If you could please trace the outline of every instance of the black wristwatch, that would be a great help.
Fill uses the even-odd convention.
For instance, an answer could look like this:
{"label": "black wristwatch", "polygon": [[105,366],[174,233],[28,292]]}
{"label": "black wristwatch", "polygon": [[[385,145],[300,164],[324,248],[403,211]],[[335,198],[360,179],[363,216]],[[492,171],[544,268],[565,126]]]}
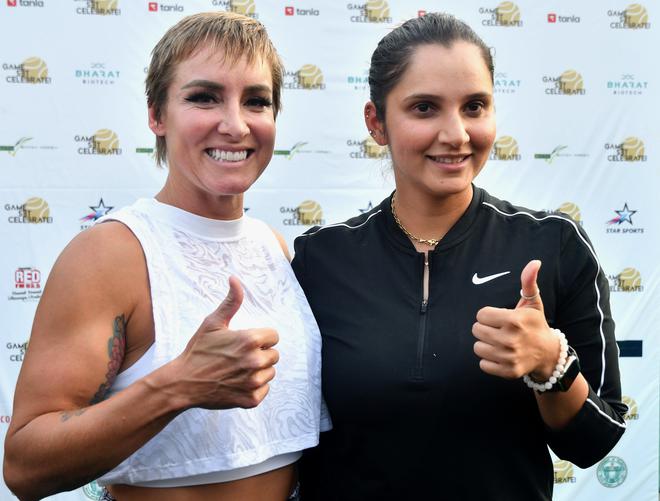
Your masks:
{"label": "black wristwatch", "polygon": [[561,375],[551,389],[546,390],[546,392],[564,392],[568,391],[580,372],[580,368],[579,359],[574,349],[569,346],[568,349],[566,366],[563,375]]}

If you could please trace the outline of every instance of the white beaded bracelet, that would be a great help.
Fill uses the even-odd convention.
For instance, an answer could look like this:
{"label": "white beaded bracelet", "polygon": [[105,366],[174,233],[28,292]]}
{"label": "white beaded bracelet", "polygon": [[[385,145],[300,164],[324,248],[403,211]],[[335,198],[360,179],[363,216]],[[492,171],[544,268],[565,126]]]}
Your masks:
{"label": "white beaded bracelet", "polygon": [[560,351],[559,358],[551,377],[545,383],[538,383],[532,380],[529,375],[524,375],[523,380],[528,387],[539,392],[544,392],[551,389],[563,375],[566,369],[568,350],[568,344],[564,333],[557,329],[551,328],[551,332],[559,339],[560,345]]}

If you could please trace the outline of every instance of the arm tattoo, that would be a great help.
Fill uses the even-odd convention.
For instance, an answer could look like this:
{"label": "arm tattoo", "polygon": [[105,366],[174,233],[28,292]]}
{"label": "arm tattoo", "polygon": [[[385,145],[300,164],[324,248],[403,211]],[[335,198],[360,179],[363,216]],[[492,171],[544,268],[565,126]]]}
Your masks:
{"label": "arm tattoo", "polygon": [[125,317],[123,314],[114,318],[113,335],[108,341],[108,355],[110,359],[108,363],[105,382],[101,384],[89,404],[94,404],[104,400],[118,373],[125,355],[126,341],[126,322]]}
{"label": "arm tattoo", "polygon": [[[107,366],[106,381],[100,385],[96,393],[91,400],[89,404],[94,404],[102,401],[105,397],[117,376],[125,355],[126,333],[126,322],[125,317],[123,314],[114,318],[113,327],[113,334],[108,341],[108,355],[110,359]],[[64,422],[75,416],[81,416],[88,408],[84,408],[61,412],[61,422]]]}

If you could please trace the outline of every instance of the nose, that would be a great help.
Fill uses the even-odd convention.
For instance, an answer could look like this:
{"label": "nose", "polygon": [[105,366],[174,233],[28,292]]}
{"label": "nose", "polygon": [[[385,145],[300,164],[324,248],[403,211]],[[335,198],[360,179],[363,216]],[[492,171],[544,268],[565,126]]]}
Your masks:
{"label": "nose", "polygon": [[246,121],[240,106],[238,105],[233,105],[229,106],[223,107],[217,128],[219,133],[225,135],[238,139],[242,138],[249,134],[250,129]]}
{"label": "nose", "polygon": [[460,112],[449,112],[443,121],[438,132],[438,140],[442,143],[447,144],[454,148],[459,148],[470,141],[470,137],[467,131],[466,125]]}

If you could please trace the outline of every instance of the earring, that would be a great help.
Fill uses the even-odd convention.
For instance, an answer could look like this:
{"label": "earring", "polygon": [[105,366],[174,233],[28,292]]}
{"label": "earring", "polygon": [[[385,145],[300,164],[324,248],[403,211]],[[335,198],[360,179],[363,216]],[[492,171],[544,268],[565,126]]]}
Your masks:
{"label": "earring", "polygon": [[369,130],[369,134],[372,136],[376,135],[375,134],[374,130]]}

